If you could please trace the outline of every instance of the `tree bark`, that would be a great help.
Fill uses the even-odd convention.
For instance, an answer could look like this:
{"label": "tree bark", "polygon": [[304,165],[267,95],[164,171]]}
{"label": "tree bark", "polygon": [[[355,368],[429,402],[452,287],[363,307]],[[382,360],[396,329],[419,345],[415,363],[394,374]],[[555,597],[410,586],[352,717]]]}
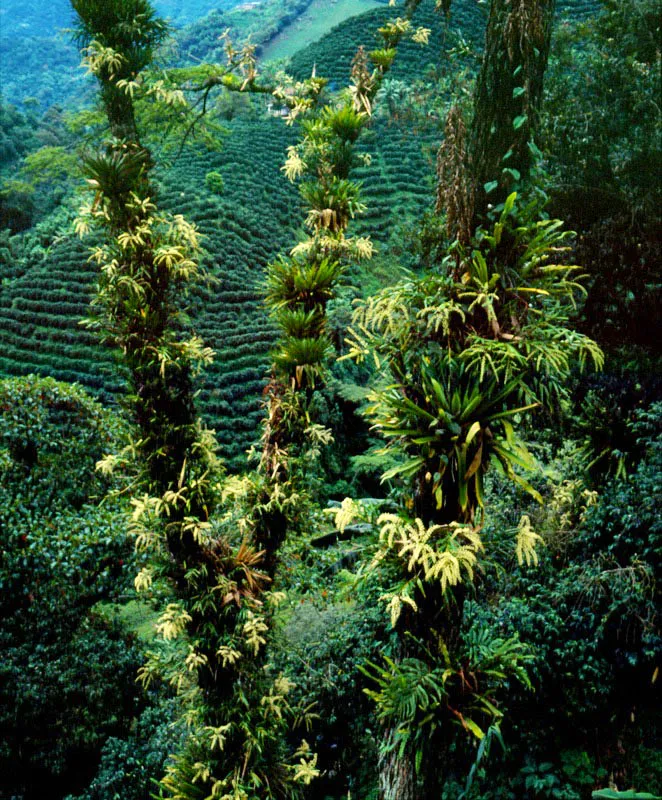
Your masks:
{"label": "tree bark", "polygon": [[[489,204],[495,205],[502,202],[518,183],[528,178],[533,161],[530,145],[536,132],[543,89],[543,79],[548,60],[555,0],[492,0],[483,59],[477,82],[474,104],[474,117],[470,133],[469,150],[470,167],[475,190],[474,227],[484,221]],[[488,193],[484,185],[498,183]]]}
{"label": "tree bark", "polygon": [[131,97],[124,91],[118,88],[112,80],[100,80],[101,86],[101,95],[112,135],[116,139],[137,144],[140,144],[135,118],[134,106]]}
{"label": "tree bark", "polygon": [[[425,800],[417,796],[414,754],[407,750],[400,758],[398,747],[385,754],[380,754],[379,763],[379,800]],[[394,736],[394,730],[387,730],[387,737]]]}

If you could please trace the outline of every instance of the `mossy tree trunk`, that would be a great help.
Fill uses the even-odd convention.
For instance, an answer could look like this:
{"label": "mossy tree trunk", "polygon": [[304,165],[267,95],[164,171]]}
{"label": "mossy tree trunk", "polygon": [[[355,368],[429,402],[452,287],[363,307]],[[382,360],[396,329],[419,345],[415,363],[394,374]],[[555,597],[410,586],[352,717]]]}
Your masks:
{"label": "mossy tree trunk", "polygon": [[101,97],[112,136],[119,140],[139,143],[139,138],[135,118],[134,106],[131,98],[125,91],[118,89],[114,82],[109,81],[101,84]]}
{"label": "mossy tree trunk", "polygon": [[492,0],[486,35],[485,49],[474,96],[474,116],[469,135],[469,158],[475,193],[474,220],[476,225],[483,221],[489,205],[500,204],[514,188],[528,179],[533,161],[531,145],[537,126],[543,90],[543,77],[547,66],[555,4],[555,0]]}
{"label": "mossy tree trunk", "polygon": [[379,762],[379,800],[418,800],[417,785],[415,770],[414,757],[412,753],[406,751],[401,757],[397,747],[386,754],[381,752]]}

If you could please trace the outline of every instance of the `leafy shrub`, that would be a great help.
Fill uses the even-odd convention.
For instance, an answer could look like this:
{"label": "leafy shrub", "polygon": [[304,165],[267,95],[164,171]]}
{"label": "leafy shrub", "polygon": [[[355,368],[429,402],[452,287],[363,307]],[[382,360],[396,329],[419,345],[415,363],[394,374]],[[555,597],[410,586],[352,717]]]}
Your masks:
{"label": "leafy shrub", "polygon": [[205,184],[208,190],[213,193],[218,195],[222,195],[224,191],[224,183],[222,175],[216,171],[211,171],[206,174],[205,179]]}
{"label": "leafy shrub", "polygon": [[78,507],[91,496],[104,492],[104,481],[95,474],[95,463],[120,433],[119,420],[91,398],[80,387],[59,383],[52,379],[29,376],[0,381],[0,457],[0,484],[14,501],[38,509],[69,506]]}
{"label": "leafy shrub", "polygon": [[0,636],[4,658],[0,667],[0,725],[4,732],[0,755],[0,767],[4,788],[28,798],[61,796],[68,791],[83,788],[94,774],[101,747],[107,738],[127,730],[142,703],[139,691],[135,684],[135,674],[141,662],[140,652],[127,637],[122,628],[96,615],[83,615],[78,611],[67,616],[52,614],[43,605],[39,611],[12,617],[10,625],[4,624]]}
{"label": "leafy shrub", "polygon": [[0,381],[0,545],[0,641],[4,655],[0,669],[0,728],[5,732],[0,750],[0,772],[9,791],[26,799],[81,790],[94,774],[101,749],[108,736],[126,733],[142,703],[133,679],[141,660],[140,649],[120,624],[94,612],[95,603],[117,597],[126,591],[134,575],[133,554],[124,529],[125,510],[116,503],[89,505],[90,494],[103,495],[107,487],[94,474],[94,463],[119,432],[119,423],[78,387],[32,377]]}
{"label": "leafy shrub", "polygon": [[[643,370],[634,371],[625,367],[617,368],[610,372],[583,380],[573,395],[575,414],[575,431],[583,439],[581,460],[591,478],[598,483],[607,476],[624,477],[645,454],[646,445],[642,437],[633,427],[643,412],[650,414],[649,408],[660,395],[660,381],[654,370],[650,375],[643,374]],[[658,412],[658,421],[652,425],[660,425]]]}
{"label": "leafy shrub", "polygon": [[320,716],[314,727],[314,748],[318,755],[318,765],[326,772],[315,782],[311,797],[344,797],[349,790],[353,796],[368,797],[376,765],[376,722],[371,719],[369,703],[362,690],[366,682],[359,670],[366,660],[374,659],[378,650],[384,647],[385,636],[383,614],[374,597],[372,603],[343,601],[326,604],[307,599],[296,606],[284,629],[282,647],[276,657],[276,663],[296,684],[304,705],[315,703],[313,710]]}
{"label": "leafy shrub", "polygon": [[521,500],[495,486],[491,493],[492,515],[484,529],[498,560],[484,575],[487,601],[468,605],[470,625],[489,628],[505,637],[516,631],[535,656],[531,670],[536,692],[528,697],[512,686],[506,704],[511,712],[501,728],[509,752],[481,769],[475,797],[486,800],[553,797],[587,799],[591,788],[605,785],[610,774],[619,786],[633,786],[657,792],[655,760],[648,767],[645,754],[659,743],[659,719],[654,710],[660,702],[655,667],[662,643],[658,621],[661,551],[659,494],[658,485],[662,464],[659,433],[660,409],[656,404],[633,412],[628,428],[640,460],[625,478],[608,480],[600,494],[588,491],[577,476],[576,455],[569,444],[553,464],[558,482],[542,511],[527,509],[549,546],[540,550],[540,565],[534,570],[514,566],[511,541]]}
{"label": "leafy shrub", "polygon": [[174,705],[172,701],[164,700],[146,708],[140,716],[136,716],[135,722],[126,738],[109,737],[101,750],[101,759],[98,771],[86,790],[76,797],[70,796],[65,800],[148,800],[153,789],[153,781],[161,775],[164,763],[170,754],[181,749],[185,735],[182,724],[175,724]]}

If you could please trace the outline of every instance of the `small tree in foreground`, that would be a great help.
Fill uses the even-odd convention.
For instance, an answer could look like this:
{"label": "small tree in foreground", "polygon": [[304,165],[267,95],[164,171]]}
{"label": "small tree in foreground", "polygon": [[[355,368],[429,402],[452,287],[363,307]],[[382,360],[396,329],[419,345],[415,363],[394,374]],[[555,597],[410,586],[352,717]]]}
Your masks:
{"label": "small tree in foreground", "polygon": [[[381,568],[390,587],[384,596],[401,643],[397,660],[371,668],[379,689],[374,696],[387,733],[381,749],[380,788],[384,800],[408,800],[439,796],[443,784],[444,754],[448,754],[456,721],[467,734],[483,741],[477,760],[485,757],[501,716],[497,695],[508,675],[527,685],[526,656],[516,639],[476,643],[463,629],[464,598],[480,567],[484,477],[491,465],[530,493],[537,495],[517,470],[533,466],[533,461],[515,431],[515,424],[533,408],[557,409],[572,370],[589,360],[599,369],[603,357],[596,344],[569,327],[577,296],[584,293],[576,267],[563,263],[562,255],[568,248],[560,222],[543,218],[537,203],[519,204],[512,185],[526,185],[536,148],[533,142],[549,43],[553,3],[492,0],[485,50],[475,92],[473,120],[468,132],[457,107],[451,110],[439,159],[438,212],[445,211],[449,243],[440,262],[422,277],[412,276],[359,305],[350,341],[351,353],[357,360],[373,354],[382,376],[366,414],[404,460],[383,477],[404,479],[408,488],[406,513],[381,518],[380,545],[372,566]],[[521,562],[535,560],[536,535],[525,516],[518,530],[517,553]],[[488,214],[488,198],[496,207]]]}

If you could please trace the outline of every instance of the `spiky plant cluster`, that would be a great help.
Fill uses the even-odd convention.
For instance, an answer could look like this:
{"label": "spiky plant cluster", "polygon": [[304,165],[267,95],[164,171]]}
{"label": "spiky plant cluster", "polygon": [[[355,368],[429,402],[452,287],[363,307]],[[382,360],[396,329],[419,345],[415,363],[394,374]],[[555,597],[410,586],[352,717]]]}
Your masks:
{"label": "spiky plant cluster", "polygon": [[313,390],[323,380],[333,348],[327,326],[326,305],[334,295],[336,285],[352,261],[367,260],[373,255],[373,245],[369,238],[347,236],[350,221],[366,209],[360,199],[360,186],[351,179],[351,170],[362,160],[356,151],[357,140],[371,118],[375,97],[404,36],[425,44],[429,30],[413,28],[410,19],[419,2],[409,2],[403,16],[388,22],[377,31],[383,46],[368,54],[360,47],[353,62],[350,86],[325,106],[294,104],[296,116],[300,116],[301,139],[289,149],[283,172],[292,181],[298,181],[306,215],[304,224],[310,234],[288,256],[282,256],[268,267],[266,302],[280,328],[280,338],[274,354],[274,372],[269,395],[270,406],[264,438],[262,466],[265,474],[287,476],[287,451],[291,455],[307,441],[306,431],[310,426],[309,402]]}
{"label": "spiky plant cluster", "polygon": [[[516,421],[537,407],[555,408],[565,396],[572,369],[602,366],[602,353],[595,343],[569,326],[578,299],[583,293],[578,267],[562,263],[567,239],[560,222],[538,218],[535,203],[518,209],[513,193],[489,229],[479,229],[465,246],[456,241],[436,270],[391,286],[359,305],[350,339],[351,355],[359,359],[373,355],[384,376],[379,388],[374,390],[366,414],[400,462],[383,476],[404,483],[407,504],[401,516],[387,515],[381,519],[380,546],[370,567],[390,589],[381,597],[400,636],[401,651],[395,660],[372,674],[381,690],[373,695],[387,728],[381,762],[383,794],[392,798],[437,796],[442,778],[424,761],[450,742],[447,725],[443,724],[448,708],[456,708],[462,729],[481,740],[487,733],[485,726],[497,725],[502,712],[475,715],[483,681],[453,687],[454,669],[465,657],[467,635],[463,628],[463,601],[483,562],[479,532],[484,517],[483,477],[493,468],[538,499],[542,499],[518,471],[535,466],[532,457],[514,430]],[[412,663],[429,676],[441,677],[442,693],[431,707],[423,695],[407,712],[390,707],[390,698]],[[514,533],[516,555],[520,564],[535,564],[538,536],[525,516]],[[527,660],[518,643],[510,642],[518,656],[510,667]],[[496,692],[500,682],[496,679],[490,691]],[[445,660],[448,669],[436,672]]]}
{"label": "spiky plant cluster", "polygon": [[199,279],[197,230],[181,216],[159,212],[151,179],[152,156],[139,140],[133,97],[138,86],[149,92],[141,75],[165,29],[146,0],[88,1],[74,2],[86,47],[85,62],[98,78],[113,138],[96,154],[83,157],[83,168],[93,197],[76,223],[80,235],[95,227],[101,231],[102,242],[90,256],[100,270],[91,326],[99,330],[104,340],[120,350],[130,381],[129,405],[135,433],[122,453],[105,457],[98,466],[106,474],[123,467],[131,477],[132,507],[129,529],[146,564],[136,578],[136,589],[149,594],[154,586],[168,587],[170,599],[155,628],[163,644],[150,652],[139,677],[146,686],[156,681],[168,683],[179,692],[191,731],[184,752],[177,754],[161,783],[162,797],[296,797],[317,773],[314,755],[305,743],[293,754],[285,741],[295,719],[305,727],[311,720],[292,705],[290,683],[266,671],[264,655],[272,612],[284,596],[271,590],[262,555],[238,510],[220,514],[224,485],[214,434],[202,425],[194,405],[194,376],[214,355],[195,334],[190,335],[182,299]]}
{"label": "spiky plant cluster", "polygon": [[[368,414],[379,431],[408,458],[387,476],[401,475],[416,483],[417,513],[428,522],[472,521],[482,504],[482,476],[491,462],[500,465],[508,476],[521,482],[513,468],[530,460],[516,440],[509,420],[536,407],[556,408],[566,393],[567,382],[574,365],[601,367],[603,355],[593,341],[568,326],[578,298],[584,293],[578,267],[560,263],[568,237],[557,221],[531,219],[535,206],[518,210],[514,193],[508,199],[492,230],[480,230],[467,248],[455,243],[439,272],[389,287],[359,307],[351,343],[354,358],[376,353],[388,370],[388,387],[375,392]],[[529,218],[527,223],[518,223],[518,215]]]}

